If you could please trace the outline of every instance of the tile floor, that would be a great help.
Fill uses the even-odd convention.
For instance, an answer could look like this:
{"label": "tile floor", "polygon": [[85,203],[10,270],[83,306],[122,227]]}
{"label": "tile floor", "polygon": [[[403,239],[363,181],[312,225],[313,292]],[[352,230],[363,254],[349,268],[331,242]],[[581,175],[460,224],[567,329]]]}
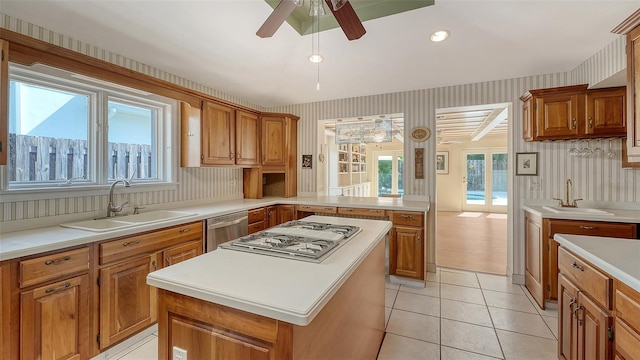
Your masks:
{"label": "tile floor", "polygon": [[[553,309],[539,310],[522,286],[511,284],[507,277],[494,275],[441,268],[437,273],[428,273],[427,288],[413,288],[403,285],[387,284],[385,297],[386,307],[386,336],[377,359],[397,359],[401,360],[420,359],[501,359],[534,360],[556,359],[557,330],[557,311]],[[149,360],[157,358],[157,333],[154,332],[115,354],[102,357],[108,360]]]}

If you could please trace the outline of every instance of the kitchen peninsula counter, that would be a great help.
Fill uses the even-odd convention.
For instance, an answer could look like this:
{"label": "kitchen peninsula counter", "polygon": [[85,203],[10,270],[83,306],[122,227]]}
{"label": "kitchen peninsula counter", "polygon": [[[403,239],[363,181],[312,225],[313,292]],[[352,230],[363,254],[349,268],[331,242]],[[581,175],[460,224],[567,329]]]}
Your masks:
{"label": "kitchen peninsula counter", "polygon": [[[148,274],[147,283],[158,288],[159,310],[159,358],[167,360],[171,348],[176,346],[186,349],[190,355],[196,351],[196,358],[214,358],[219,350],[227,346],[242,350],[242,356],[248,356],[256,350],[266,358],[282,358],[329,356],[360,357],[364,354],[376,356],[384,331],[384,239],[391,226],[389,221],[313,216],[304,221],[354,225],[361,228],[361,232],[349,239],[320,263],[309,262],[219,248],[214,251]],[[198,342],[215,344],[206,346],[209,352],[199,353]]]}
{"label": "kitchen peninsula counter", "polygon": [[[576,220],[597,221],[608,222],[631,223],[640,223],[640,210],[626,209],[604,208],[600,209],[612,214],[610,215],[604,215],[585,213],[556,213],[546,209],[541,205],[526,205],[521,208],[525,211],[529,212],[542,218]],[[579,205],[577,209],[582,209]]]}

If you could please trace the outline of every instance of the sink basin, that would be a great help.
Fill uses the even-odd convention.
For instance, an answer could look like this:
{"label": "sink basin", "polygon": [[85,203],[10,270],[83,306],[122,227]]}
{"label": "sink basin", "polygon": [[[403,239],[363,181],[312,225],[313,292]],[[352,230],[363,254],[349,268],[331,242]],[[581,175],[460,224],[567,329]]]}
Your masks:
{"label": "sink basin", "polygon": [[115,230],[140,225],[168,220],[195,215],[194,213],[166,210],[159,210],[146,213],[116,217],[91,220],[61,224],[60,226],[96,232],[102,232]]}
{"label": "sink basin", "polygon": [[589,208],[573,208],[569,207],[549,206],[543,206],[543,209],[556,213],[567,214],[572,214],[595,215],[599,215],[612,216],[614,213],[607,212],[599,209]]}

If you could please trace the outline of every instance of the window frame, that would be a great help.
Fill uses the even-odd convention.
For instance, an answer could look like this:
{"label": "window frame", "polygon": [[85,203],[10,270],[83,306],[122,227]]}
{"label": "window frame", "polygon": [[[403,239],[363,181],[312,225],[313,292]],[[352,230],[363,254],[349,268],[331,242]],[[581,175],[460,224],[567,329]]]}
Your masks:
{"label": "window frame", "polygon": [[20,182],[9,182],[9,165],[0,168],[0,192],[3,196],[3,201],[15,201],[97,195],[96,190],[103,190],[105,194],[113,180],[107,179],[108,152],[108,104],[110,100],[135,106],[141,106],[155,111],[156,119],[152,125],[154,128],[152,137],[155,142],[155,152],[156,179],[141,179],[133,178],[132,187],[145,191],[177,189],[174,177],[177,169],[177,156],[172,150],[177,141],[179,103],[173,99],[76,74],[63,70],[40,64],[26,66],[9,62],[9,83],[14,80],[38,86],[85,95],[89,95],[88,128],[87,140],[90,145],[88,164],[88,180],[74,180],[68,185],[64,179],[57,181]]}

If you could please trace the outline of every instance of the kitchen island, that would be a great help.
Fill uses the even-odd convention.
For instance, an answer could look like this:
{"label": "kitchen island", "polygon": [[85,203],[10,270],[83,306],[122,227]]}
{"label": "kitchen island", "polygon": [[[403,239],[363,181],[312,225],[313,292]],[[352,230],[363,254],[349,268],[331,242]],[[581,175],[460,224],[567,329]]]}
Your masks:
{"label": "kitchen island", "polygon": [[304,219],[308,221],[359,226],[362,231],[348,240],[320,263],[307,262],[219,248],[214,251],[149,274],[146,282],[158,289],[159,359],[170,359],[176,347],[187,351],[189,358],[256,358],[261,359],[326,358],[376,358],[384,333],[384,291],[385,275],[384,262],[385,236],[392,226],[388,221],[312,216]]}

